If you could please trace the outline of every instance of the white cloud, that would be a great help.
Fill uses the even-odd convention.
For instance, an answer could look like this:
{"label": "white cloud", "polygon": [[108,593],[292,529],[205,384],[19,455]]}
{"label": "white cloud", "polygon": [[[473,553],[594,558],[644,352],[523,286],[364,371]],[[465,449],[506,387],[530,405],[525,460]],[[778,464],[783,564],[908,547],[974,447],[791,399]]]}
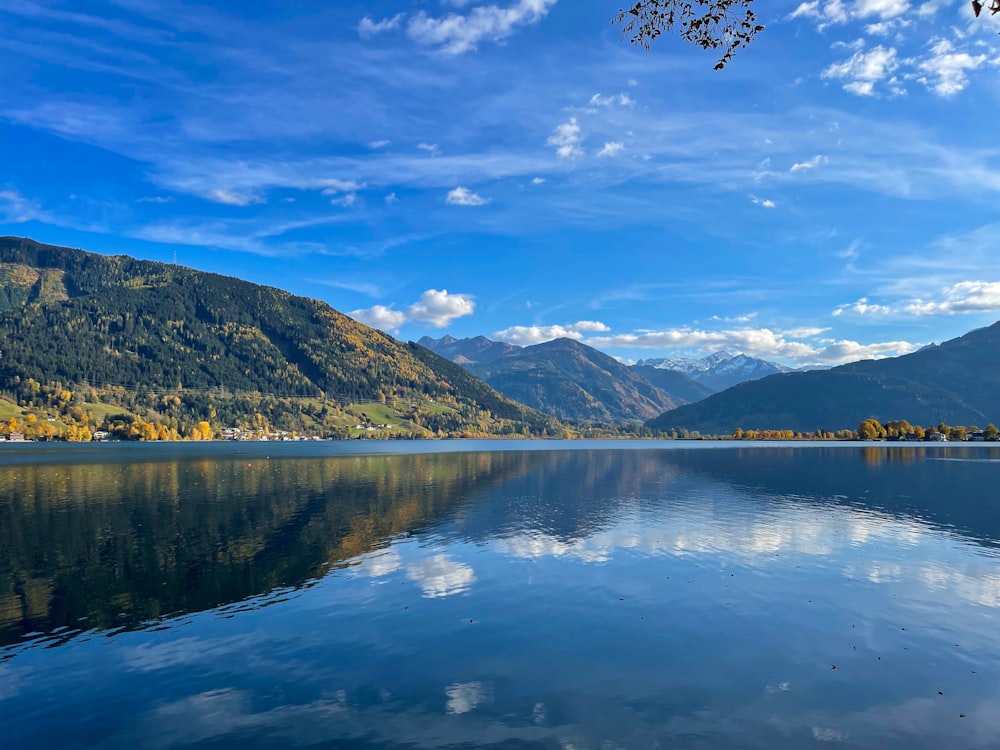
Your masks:
{"label": "white cloud", "polygon": [[870,96],[874,94],[875,85],[881,81],[890,77],[899,66],[896,48],[886,48],[880,45],[868,51],[859,51],[846,60],[831,65],[822,72],[821,77],[825,79],[835,79],[841,81],[844,89],[859,96]]}
{"label": "white cloud", "polygon": [[912,298],[892,305],[869,304],[867,298],[861,298],[857,302],[838,306],[833,312],[833,316],[839,316],[847,312],[863,315],[908,315],[912,316],[945,315],[980,312],[1000,312],[1000,282],[976,281],[960,282],[940,290],[937,299]]}
{"label": "white cloud", "polygon": [[832,315],[839,316],[846,312],[850,312],[860,315],[888,315],[892,310],[887,306],[875,304],[869,304],[867,298],[863,297],[853,303],[845,304],[839,306],[833,311]]}
{"label": "white cloud", "polygon": [[[931,91],[941,97],[951,97],[963,90],[968,85],[967,71],[986,65],[989,58],[985,54],[971,55],[967,52],[955,50],[951,42],[944,40],[939,40],[931,46],[930,57],[917,63],[916,68],[920,73],[914,77]],[[995,65],[996,60],[989,63]]]}
{"label": "white cloud", "polygon": [[352,192],[330,200],[331,205],[346,207],[353,206],[357,200],[357,194]]}
{"label": "white cloud", "polygon": [[536,177],[532,179],[531,183],[534,185],[540,185],[545,183],[546,182],[545,178],[540,177]]}
{"label": "white cloud", "polygon": [[876,16],[882,19],[889,19],[906,13],[910,8],[908,0],[857,0],[854,7],[854,15],[859,18],[864,18]]}
{"label": "white cloud", "polygon": [[914,351],[918,345],[903,341],[863,344],[847,340],[820,340],[812,344],[794,338],[810,338],[821,333],[821,329],[811,328],[777,331],[766,328],[746,328],[712,331],[687,328],[677,328],[660,331],[640,331],[633,333],[587,339],[586,344],[598,347],[669,350],[676,349],[699,349],[705,351],[737,351],[759,358],[792,361],[802,365],[839,364],[860,359],[899,355]]}
{"label": "white cloud", "polygon": [[558,125],[553,133],[547,140],[547,145],[555,148],[557,155],[561,158],[574,158],[582,155],[583,151],[580,145],[582,141],[580,125],[574,116],[565,122]]}
{"label": "white cloud", "polygon": [[1000,282],[972,281],[964,281],[942,290],[941,299],[935,301],[913,300],[905,304],[904,311],[914,315],[951,315],[959,313],[1000,311]]}
{"label": "white cloud", "polygon": [[39,203],[28,199],[15,190],[2,190],[0,194],[0,221],[7,223],[22,223],[35,220],[48,221],[48,216]]}
{"label": "white cloud", "polygon": [[368,147],[374,150],[385,148],[391,144],[390,140],[383,139],[369,142]]}
{"label": "white cloud", "polygon": [[374,21],[371,17],[365,16],[359,23],[357,29],[359,35],[363,38],[370,38],[381,33],[399,28],[404,17],[404,13],[399,13],[392,17],[383,19],[379,21]]}
{"label": "white cloud", "polygon": [[574,331],[585,332],[606,332],[611,330],[609,326],[599,321],[582,320],[572,324],[571,327]]}
{"label": "white cloud", "polygon": [[408,321],[440,328],[447,326],[455,319],[473,314],[475,309],[475,301],[471,295],[461,294],[449,294],[447,290],[439,290],[431,289],[424,292],[416,303],[410,306],[407,313]]}
{"label": "white cloud", "polygon": [[432,156],[439,156],[441,152],[437,143],[433,144],[422,142],[417,145],[418,149],[428,152]]}
{"label": "white cloud", "polygon": [[805,338],[813,338],[829,331],[831,329],[827,327],[812,327],[806,326],[797,328],[789,329],[782,331],[783,335],[794,339]]}
{"label": "white cloud", "polygon": [[496,5],[475,6],[467,15],[453,13],[436,19],[421,11],[411,17],[407,25],[407,33],[416,42],[429,46],[434,46],[448,54],[462,54],[476,49],[479,42],[484,41],[498,42],[512,35],[518,27],[532,25],[543,19],[557,0],[520,0],[513,5],[502,8]]}
{"label": "white cloud", "polygon": [[446,327],[455,319],[473,314],[475,310],[475,299],[469,294],[451,294],[446,290],[429,289],[424,292],[417,301],[404,311],[394,309],[393,305],[376,305],[370,308],[351,311],[348,315],[365,324],[384,331],[394,332],[406,323],[438,328]]}
{"label": "white cloud", "polygon": [[370,308],[355,310],[347,313],[348,316],[374,328],[389,332],[398,330],[407,320],[406,314],[391,308],[391,306],[376,305]]}
{"label": "white cloud", "polygon": [[869,18],[874,16],[884,20],[894,18],[907,12],[910,7],[908,0],[857,0],[853,4],[843,2],[843,0],[831,0],[827,2],[820,0],[812,0],[800,4],[788,17],[792,19],[807,18],[816,21],[817,29],[821,31],[832,25],[844,24],[852,20]]}
{"label": "white cloud", "polygon": [[464,187],[460,186],[450,191],[446,197],[446,202],[451,205],[462,206],[482,206],[489,203],[489,199],[486,199]]}
{"label": "white cloud", "polygon": [[624,150],[624,145],[620,142],[606,142],[601,150],[597,154],[598,157],[612,157],[617,155]]}
{"label": "white cloud", "polygon": [[592,96],[588,103],[590,107],[609,107],[616,104],[623,107],[633,106],[635,102],[628,94],[622,93],[605,96],[599,93]]}
{"label": "white cloud", "polygon": [[246,206],[263,203],[263,199],[251,193],[241,193],[219,188],[215,189],[209,191],[206,196],[209,200],[226,205],[237,206]]}
{"label": "white cloud", "polygon": [[492,700],[492,691],[491,687],[480,682],[470,682],[466,683],[456,683],[446,687],[446,710],[448,714],[462,714],[471,711],[482,702]]}
{"label": "white cloud", "polygon": [[340,193],[345,193],[354,192],[365,186],[353,180],[327,179],[322,179],[317,186],[321,188],[321,194],[325,196],[331,196]]}
{"label": "white cloud", "polygon": [[759,198],[755,195],[751,195],[750,198],[751,202],[756,205],[759,205],[764,208],[768,209],[775,208],[777,204],[773,200],[769,199],[765,199]]}
{"label": "white cloud", "polygon": [[545,342],[560,338],[566,338],[580,340],[584,338],[584,333],[601,332],[611,331],[609,327],[602,322],[585,320],[563,325],[535,326],[514,326],[498,331],[493,334],[494,339],[522,346],[528,346]]}
{"label": "white cloud", "polygon": [[813,169],[826,161],[826,156],[818,155],[804,162],[795,163],[790,167],[789,172],[794,173],[794,172]]}
{"label": "white cloud", "polygon": [[406,569],[408,578],[418,584],[426,598],[440,598],[461,593],[467,590],[476,579],[473,569],[466,564],[451,559],[446,555],[440,554],[407,565]]}
{"label": "white cloud", "polygon": [[387,205],[391,205],[399,202],[399,200],[397,195],[394,191],[385,196],[384,200]]}

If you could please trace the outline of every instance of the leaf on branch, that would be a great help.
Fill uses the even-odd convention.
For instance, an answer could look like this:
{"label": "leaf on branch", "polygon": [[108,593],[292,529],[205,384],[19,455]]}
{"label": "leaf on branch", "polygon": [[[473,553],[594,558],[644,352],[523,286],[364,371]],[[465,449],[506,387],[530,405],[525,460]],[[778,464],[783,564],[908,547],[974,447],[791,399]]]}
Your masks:
{"label": "leaf on branch", "polygon": [[[752,9],[753,0],[639,0],[632,8],[621,10],[612,23],[623,23],[622,37],[649,50],[650,43],[664,32],[676,31],[681,38],[704,49],[721,49],[725,50],[713,69],[720,70],[734,57],[737,50],[748,45],[764,27],[758,24]],[[1000,0],[991,1],[1000,9]]]}

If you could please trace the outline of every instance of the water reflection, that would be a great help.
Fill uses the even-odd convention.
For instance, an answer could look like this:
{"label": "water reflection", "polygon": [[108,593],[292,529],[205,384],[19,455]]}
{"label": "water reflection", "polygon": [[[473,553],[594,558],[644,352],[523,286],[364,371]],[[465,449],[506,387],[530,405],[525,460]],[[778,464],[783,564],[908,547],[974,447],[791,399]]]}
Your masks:
{"label": "water reflection", "polygon": [[[516,452],[298,460],[91,467],[92,475],[52,467],[34,478],[2,474],[1,579],[19,604],[7,632],[58,627],[59,602],[72,602],[107,630],[38,648],[37,640],[0,649],[0,729],[9,747],[284,747],[795,748],[830,742],[858,748],[1000,747],[1000,720],[993,709],[1000,690],[998,518],[987,493],[1000,466],[987,449],[891,447],[877,460],[867,448]],[[140,623],[153,602],[178,614],[143,630],[118,630],[118,611]]]}
{"label": "water reflection", "polygon": [[[516,468],[504,455],[463,454],[459,455],[378,456],[317,460],[212,460],[0,467],[0,643],[16,641],[23,633],[85,628],[132,627],[167,614],[200,611],[318,578],[331,566],[347,562],[380,546],[397,534],[414,531],[443,513],[479,485],[495,481]],[[442,595],[472,578],[462,566],[442,558],[412,573],[427,580],[428,589]]]}

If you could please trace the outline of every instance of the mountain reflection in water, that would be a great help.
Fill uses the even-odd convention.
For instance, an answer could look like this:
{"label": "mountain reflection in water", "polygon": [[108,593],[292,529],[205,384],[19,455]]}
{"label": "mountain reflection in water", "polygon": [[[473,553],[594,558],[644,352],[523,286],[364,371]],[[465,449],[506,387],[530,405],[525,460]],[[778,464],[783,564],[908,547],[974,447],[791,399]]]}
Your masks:
{"label": "mountain reflection in water", "polygon": [[1000,680],[1000,646],[996,641],[1000,599],[1000,512],[990,492],[1000,477],[1000,450],[992,446],[730,447],[700,451],[649,443],[613,449],[503,450],[366,456],[226,455],[158,460],[156,451],[107,452],[105,461],[18,463],[0,466],[0,729],[8,747],[547,747],[795,748],[826,741],[867,748],[1000,747],[1000,725],[992,709]]}

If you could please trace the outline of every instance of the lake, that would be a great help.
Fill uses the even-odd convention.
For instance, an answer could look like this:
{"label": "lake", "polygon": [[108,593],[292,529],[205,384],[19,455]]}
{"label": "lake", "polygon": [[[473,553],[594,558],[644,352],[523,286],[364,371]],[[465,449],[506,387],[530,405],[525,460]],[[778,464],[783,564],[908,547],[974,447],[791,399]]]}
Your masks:
{"label": "lake", "polygon": [[0,747],[14,748],[554,748],[796,748],[826,746],[890,749],[1000,748],[1000,448],[992,446],[477,441],[46,446],[0,445]]}

